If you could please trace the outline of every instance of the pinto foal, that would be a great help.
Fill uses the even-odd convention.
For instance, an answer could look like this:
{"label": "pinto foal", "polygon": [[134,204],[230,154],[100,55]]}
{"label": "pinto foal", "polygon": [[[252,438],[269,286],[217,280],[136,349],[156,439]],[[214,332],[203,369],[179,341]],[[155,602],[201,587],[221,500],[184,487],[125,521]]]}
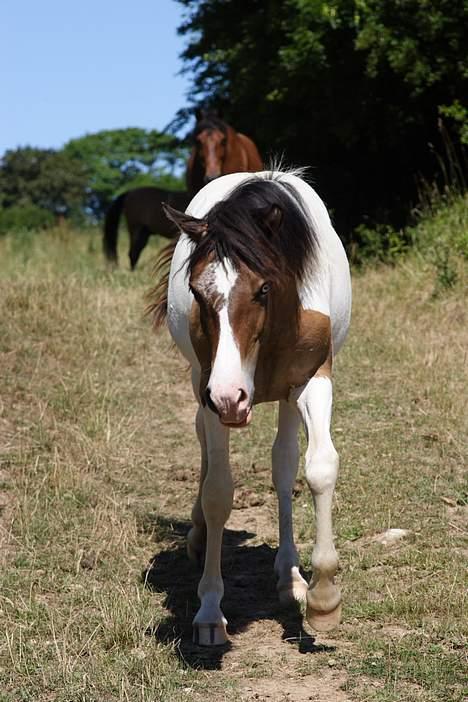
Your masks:
{"label": "pinto foal", "polygon": [[[327,631],[340,623],[341,593],[334,581],[338,563],[332,532],[332,500],[338,469],[338,457],[330,436],[332,401],[331,362],[345,340],[350,318],[351,296],[349,269],[344,249],[332,226],[324,204],[310,186],[294,173],[261,173],[255,174],[237,173],[214,180],[195,196],[184,215],[166,206],[166,212],[182,232],[173,252],[169,276],[159,284],[152,308],[156,327],[166,318],[174,342],[191,365],[193,388],[199,404],[195,425],[201,448],[201,473],[199,491],[192,512],[193,525],[188,536],[188,553],[191,559],[204,560],[204,571],[197,590],[201,605],[193,621],[195,643],[213,646],[227,642],[226,623],[220,606],[224,591],[220,564],[223,529],[232,509],[233,485],[229,462],[229,428],[243,428],[251,422],[253,404],[279,400],[278,432],[272,450],[273,480],[279,500],[279,548],[274,564],[280,601],[307,600],[307,621],[318,631]],[[298,467],[299,454],[297,433],[302,419],[308,440],[305,462],[306,478],[314,500],[316,520],[316,540],[312,556],[313,576],[309,585],[299,573],[299,560],[293,537],[292,514],[292,491]]]}

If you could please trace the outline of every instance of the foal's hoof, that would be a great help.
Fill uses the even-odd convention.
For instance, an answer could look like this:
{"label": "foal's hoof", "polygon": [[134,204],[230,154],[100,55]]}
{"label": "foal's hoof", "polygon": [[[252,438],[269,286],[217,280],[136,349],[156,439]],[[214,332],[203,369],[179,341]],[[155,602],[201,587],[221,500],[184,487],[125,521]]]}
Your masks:
{"label": "foal's hoof", "polygon": [[308,590],[307,595],[307,599],[306,618],[309,624],[316,630],[320,632],[325,632],[330,631],[337,627],[341,620],[341,595],[340,590],[336,584],[327,580],[323,580],[316,583],[313,588]]}
{"label": "foal's hoof", "polygon": [[278,582],[277,589],[279,600],[282,605],[289,605],[295,602],[305,602],[308,588],[307,582],[302,577],[299,573],[293,578],[284,583]]}
{"label": "foal's hoof", "polygon": [[307,583],[300,573],[298,565],[288,567],[279,567],[276,571],[279,577],[278,581],[276,586],[280,603],[283,605],[288,605],[297,602],[305,602],[308,589]]}
{"label": "foal's hoof", "polygon": [[228,638],[225,623],[199,623],[193,622],[193,642],[198,645],[203,646],[215,646],[222,645],[228,642]]}
{"label": "foal's hoof", "polygon": [[315,610],[308,605],[306,612],[306,619],[310,626],[315,630],[319,632],[327,632],[333,630],[340,624],[342,611],[341,601],[334,609],[329,612],[326,612]]}

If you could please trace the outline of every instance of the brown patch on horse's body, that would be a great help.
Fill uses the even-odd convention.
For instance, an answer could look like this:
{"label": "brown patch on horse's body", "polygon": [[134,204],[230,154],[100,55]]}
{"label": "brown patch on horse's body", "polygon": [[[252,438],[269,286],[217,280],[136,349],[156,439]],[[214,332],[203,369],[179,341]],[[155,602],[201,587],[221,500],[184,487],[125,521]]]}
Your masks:
{"label": "brown patch on horse's body", "polygon": [[213,354],[216,350],[219,337],[219,331],[215,333],[215,337],[212,342],[210,336],[203,331],[200,315],[200,306],[194,301],[191,308],[190,319],[189,323],[190,329],[190,336],[193,347],[201,366],[200,383],[198,390],[198,398],[200,402],[204,403],[204,393],[210,377]]}
{"label": "brown patch on horse's body", "polygon": [[261,344],[255,376],[255,387],[254,404],[287,399],[292,388],[302,386],[318,373],[327,374],[326,368],[331,366],[331,327],[329,317],[317,311],[301,309],[299,313],[299,325],[291,324],[287,330],[283,325],[281,333],[276,336],[270,335],[269,343]]}
{"label": "brown patch on horse's body", "polygon": [[[315,376],[331,376],[332,354],[330,317],[317,311],[300,309],[298,321],[295,314],[287,319],[282,315],[274,320],[269,326],[268,335],[261,339],[254,380],[255,388],[253,404],[288,399],[291,388],[302,386]],[[200,315],[200,306],[194,301],[191,311],[190,322],[190,337],[201,366],[199,394],[203,398],[210,376],[213,359],[217,349],[219,332],[214,323],[210,324],[211,329],[203,330]],[[234,322],[233,329],[242,352],[243,338],[246,329],[237,329]]]}
{"label": "brown patch on horse's body", "polygon": [[[241,357],[244,362],[254,351],[253,347],[258,340],[259,346],[254,380],[255,390],[253,404],[288,399],[291,388],[302,386],[315,375],[331,375],[331,364],[332,350],[330,317],[315,310],[306,310],[300,307],[295,281],[291,281],[289,286],[272,293],[262,315],[258,302],[252,306],[252,299],[262,280],[242,265],[242,284],[233,291],[229,306],[232,331],[238,345]],[[219,341],[219,325],[216,300],[212,298],[209,305],[205,305],[201,297],[197,296],[192,305],[190,320],[190,333],[192,344],[202,369],[199,392],[203,399],[210,376]],[[199,263],[193,272],[192,281],[198,281],[204,269]]]}

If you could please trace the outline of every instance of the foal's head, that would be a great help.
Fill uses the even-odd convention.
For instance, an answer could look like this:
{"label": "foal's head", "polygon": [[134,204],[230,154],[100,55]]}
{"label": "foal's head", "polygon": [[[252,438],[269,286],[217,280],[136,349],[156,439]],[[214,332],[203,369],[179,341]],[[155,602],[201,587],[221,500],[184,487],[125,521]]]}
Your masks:
{"label": "foal's head", "polygon": [[293,328],[299,305],[297,286],[316,251],[316,239],[299,196],[288,183],[252,178],[236,188],[227,199],[217,203],[202,220],[166,208],[167,214],[195,244],[188,261],[189,286],[194,298],[190,326],[192,342],[202,370],[200,393],[201,400],[217,413],[222,423],[229,426],[242,427],[250,422],[257,362],[262,345],[283,342],[271,336]]}
{"label": "foal's head", "polygon": [[200,165],[204,175],[203,180],[205,184],[218,177],[223,173],[223,164],[226,156],[226,152],[228,136],[228,127],[220,118],[210,113],[209,113],[198,121],[193,134],[195,155]]}

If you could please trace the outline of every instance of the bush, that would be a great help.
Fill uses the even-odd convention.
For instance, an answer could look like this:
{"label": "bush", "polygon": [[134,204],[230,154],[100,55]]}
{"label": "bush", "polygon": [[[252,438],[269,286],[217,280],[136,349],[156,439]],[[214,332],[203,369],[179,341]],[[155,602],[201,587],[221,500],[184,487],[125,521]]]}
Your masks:
{"label": "bush", "polygon": [[452,287],[464,277],[468,260],[468,194],[451,197],[446,203],[440,203],[438,208],[433,211],[427,211],[416,226],[408,231],[416,251],[435,268],[436,276],[436,291]]}
{"label": "bush", "polygon": [[416,256],[434,269],[435,277],[435,294],[465,281],[467,273],[468,253],[468,194],[449,192],[443,197],[440,193],[430,204],[426,204],[417,214],[416,224],[403,230],[396,231],[387,226],[369,227],[363,224],[354,231],[358,242],[353,245],[350,252],[352,262],[358,265],[373,264],[377,262],[395,263],[406,255]]}
{"label": "bush", "polygon": [[52,213],[35,205],[30,204],[22,206],[13,206],[8,208],[0,209],[0,234],[4,234],[10,231],[41,229],[50,226],[54,224],[54,217]]}
{"label": "bush", "polygon": [[388,225],[379,225],[369,226],[365,223],[355,228],[354,232],[355,242],[351,243],[350,254],[352,262],[357,264],[381,262],[391,263],[408,250],[408,237],[404,230],[395,230]]}

